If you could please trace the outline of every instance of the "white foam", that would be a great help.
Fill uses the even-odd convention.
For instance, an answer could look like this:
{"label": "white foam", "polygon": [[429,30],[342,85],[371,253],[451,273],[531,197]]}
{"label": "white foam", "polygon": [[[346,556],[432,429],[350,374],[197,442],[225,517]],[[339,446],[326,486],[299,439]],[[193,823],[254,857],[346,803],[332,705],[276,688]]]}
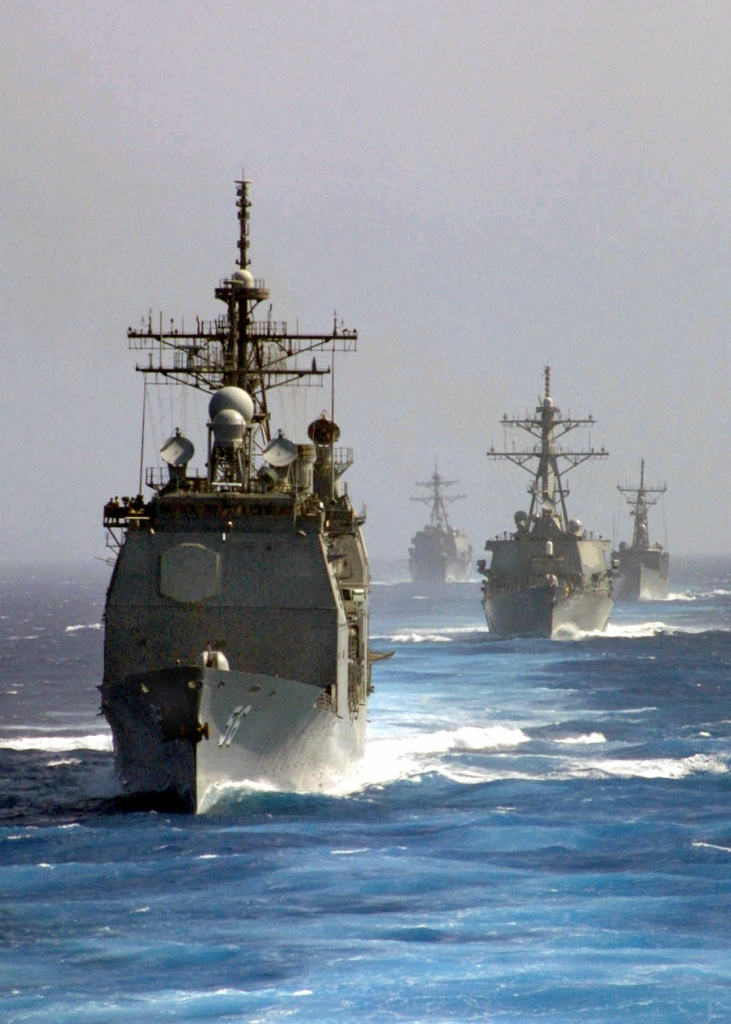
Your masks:
{"label": "white foam", "polygon": [[[439,730],[429,733],[418,733],[400,737],[368,740],[363,761],[352,774],[330,790],[333,795],[345,796],[373,786],[380,787],[405,779],[416,781],[424,774],[433,773],[447,774],[453,769],[443,766],[442,756],[454,751],[489,751],[510,749],[529,741],[529,737],[519,728],[501,725],[485,727],[464,726],[453,730]],[[483,778],[478,773],[477,782]],[[470,775],[470,768],[464,774]]]}
{"label": "white foam", "polygon": [[423,633],[415,631],[408,633],[399,633],[392,635],[388,638],[390,642],[397,643],[419,643],[427,641],[432,642],[446,643],[451,642],[451,637],[443,635],[439,633]]}
{"label": "white foam", "polygon": [[709,849],[724,852],[731,853],[731,847],[700,841],[696,841],[692,843],[692,847]]}
{"label": "white foam", "polygon": [[103,627],[101,621],[96,623],[86,624],[79,624],[66,626],[64,631],[68,633],[83,630],[99,630]]}
{"label": "white foam", "polygon": [[596,777],[607,776],[623,778],[660,778],[674,780],[700,774],[723,775],[729,772],[727,764],[720,758],[709,755],[696,754],[679,760],[667,758],[649,759],[609,759],[592,762],[588,761],[574,762],[569,771],[573,777],[588,776]]}
{"label": "white foam", "polygon": [[596,732],[572,737],[566,737],[556,738],[555,742],[560,744],[581,745],[599,744],[607,742],[605,737],[602,733]]}
{"label": "white foam", "polygon": [[107,752],[112,750],[112,741],[110,733],[103,733],[80,736],[26,736],[15,739],[0,737],[0,748],[22,751],[36,750],[51,753],[62,753],[77,750],[95,750]]}
{"label": "white foam", "polygon": [[605,634],[610,637],[635,638],[651,637],[660,634],[672,634],[678,631],[675,627],[672,627],[660,620],[639,623],[618,625],[609,623]]}

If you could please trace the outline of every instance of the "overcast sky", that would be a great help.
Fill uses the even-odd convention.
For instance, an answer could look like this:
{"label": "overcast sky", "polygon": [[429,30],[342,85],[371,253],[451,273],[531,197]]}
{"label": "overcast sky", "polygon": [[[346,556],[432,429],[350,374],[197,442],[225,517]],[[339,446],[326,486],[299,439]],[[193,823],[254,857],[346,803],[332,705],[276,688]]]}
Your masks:
{"label": "overcast sky", "polygon": [[[251,270],[271,288],[274,317],[307,331],[329,331],[334,313],[359,331],[358,353],[337,360],[336,418],[357,459],[347,478],[353,502],[368,504],[367,543],[372,557],[403,557],[427,510],[409,500],[436,465],[469,497],[452,508],[452,524],[468,529],[477,557],[487,537],[511,526],[514,510],[526,506],[526,473],[485,458],[489,445],[503,446],[500,417],[532,410],[542,390],[544,363],[552,365],[554,398],[564,413],[596,417],[591,444],[609,448],[610,458],[573,471],[568,512],[609,537],[630,539],[632,524],[615,486],[635,479],[644,456],[649,481],[669,484],[663,507],[651,520],[651,536],[679,554],[731,552],[729,455],[729,331],[731,327],[731,16],[724,0],[452,0],[207,0],[5,1],[0,39],[2,234],[1,479],[0,562],[104,558],[103,503],[138,490],[142,385],[125,333],[148,312],[211,318],[223,311],[212,290],[235,267],[237,233],[234,182],[243,168],[252,182]],[[175,425],[193,434],[205,423],[205,408],[193,401],[165,411],[158,397],[144,462],[157,465],[156,449]],[[284,423],[293,440],[304,440],[307,417],[329,404],[318,394],[299,423]]]}

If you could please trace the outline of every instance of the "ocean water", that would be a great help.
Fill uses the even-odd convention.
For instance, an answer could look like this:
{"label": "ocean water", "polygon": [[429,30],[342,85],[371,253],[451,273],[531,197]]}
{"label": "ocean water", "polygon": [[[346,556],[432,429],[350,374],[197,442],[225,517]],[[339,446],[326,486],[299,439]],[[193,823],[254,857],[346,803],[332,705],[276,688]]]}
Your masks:
{"label": "ocean water", "polygon": [[227,1021],[295,1024],[482,1021],[500,1024],[663,1024],[731,1021],[731,560],[674,561],[670,601],[615,607],[607,634],[549,642],[492,640],[484,627],[477,583],[426,591],[375,570],[372,605],[372,647],[395,654],[375,665],[367,757],[360,772],[332,795],[312,797],[240,789],[204,817],[159,814],[121,798],[114,778],[109,736],[98,710],[106,566],[4,569],[0,586],[0,1020],[8,1024],[96,1024]]}

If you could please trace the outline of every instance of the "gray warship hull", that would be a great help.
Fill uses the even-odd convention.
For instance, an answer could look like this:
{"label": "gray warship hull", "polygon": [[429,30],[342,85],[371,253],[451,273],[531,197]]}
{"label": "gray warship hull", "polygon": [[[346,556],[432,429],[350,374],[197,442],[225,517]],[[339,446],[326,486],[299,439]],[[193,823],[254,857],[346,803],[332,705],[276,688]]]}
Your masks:
{"label": "gray warship hull", "polygon": [[612,607],[612,599],[606,595],[580,592],[564,596],[556,593],[555,588],[545,586],[484,596],[483,603],[487,624],[491,633],[503,637],[552,638],[563,635],[568,636],[575,632],[602,632],[606,627]]}
{"label": "gray warship hull", "polygon": [[606,628],[612,607],[612,585],[606,566],[606,553],[610,542],[600,539],[587,539],[555,532],[553,541],[546,542],[522,533],[506,539],[488,541],[485,548],[493,552],[491,566],[482,570],[487,579],[483,582],[482,603],[490,633],[504,637],[536,637],[551,638],[576,632],[600,632]]}
{"label": "gray warship hull", "polygon": [[614,599],[625,601],[650,601],[667,599],[669,590],[669,554],[663,550],[644,549],[640,550],[626,548],[615,554],[618,565],[614,581]]}
{"label": "gray warship hull", "polygon": [[[128,792],[174,796],[186,810],[204,811],[224,784],[249,782],[292,791],[320,792],[335,785],[363,757],[368,683],[366,670],[365,553],[352,514],[344,514],[340,535],[329,538],[329,560],[316,515],[292,521],[289,503],[261,497],[257,515],[235,516],[242,497],[169,496],[159,499],[155,529],[146,522],[129,531],[110,584],[105,615],[105,679],[101,687],[102,709],[112,729],[117,773]],[[228,670],[205,667],[213,649],[224,652]],[[166,531],[186,520],[199,529]]]}
{"label": "gray warship hull", "polygon": [[434,584],[465,582],[469,581],[472,564],[472,549],[466,534],[454,530],[442,531],[429,528],[413,536],[408,565],[413,583]]}
{"label": "gray warship hull", "polygon": [[336,717],[323,704],[324,688],[280,677],[191,666],[178,667],[129,676],[103,689],[106,713],[114,731],[117,754],[117,771],[128,792],[168,797],[176,808],[194,813],[204,811],[221,799],[228,787],[248,779],[272,789],[295,792],[329,791],[363,757],[365,741],[365,716],[353,727],[346,717]]}

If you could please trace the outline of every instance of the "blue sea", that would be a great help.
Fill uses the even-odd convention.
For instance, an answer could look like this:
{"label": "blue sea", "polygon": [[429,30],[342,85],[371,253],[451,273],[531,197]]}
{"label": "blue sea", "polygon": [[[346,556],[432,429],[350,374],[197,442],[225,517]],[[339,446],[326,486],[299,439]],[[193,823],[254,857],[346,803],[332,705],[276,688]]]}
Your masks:
{"label": "blue sea", "polygon": [[167,1021],[314,1024],[493,1022],[497,1024],[682,1024],[731,1021],[731,560],[674,560],[670,601],[615,606],[607,633],[550,642],[492,640],[484,625],[477,583],[426,590],[374,565],[372,649],[395,653],[374,666],[367,756],[360,772],[330,796],[300,796],[242,788],[204,817],[163,814],[121,798],[114,776],[109,733],[98,713],[107,566],[5,568],[0,579],[0,1020],[6,1024],[154,1024]]}

